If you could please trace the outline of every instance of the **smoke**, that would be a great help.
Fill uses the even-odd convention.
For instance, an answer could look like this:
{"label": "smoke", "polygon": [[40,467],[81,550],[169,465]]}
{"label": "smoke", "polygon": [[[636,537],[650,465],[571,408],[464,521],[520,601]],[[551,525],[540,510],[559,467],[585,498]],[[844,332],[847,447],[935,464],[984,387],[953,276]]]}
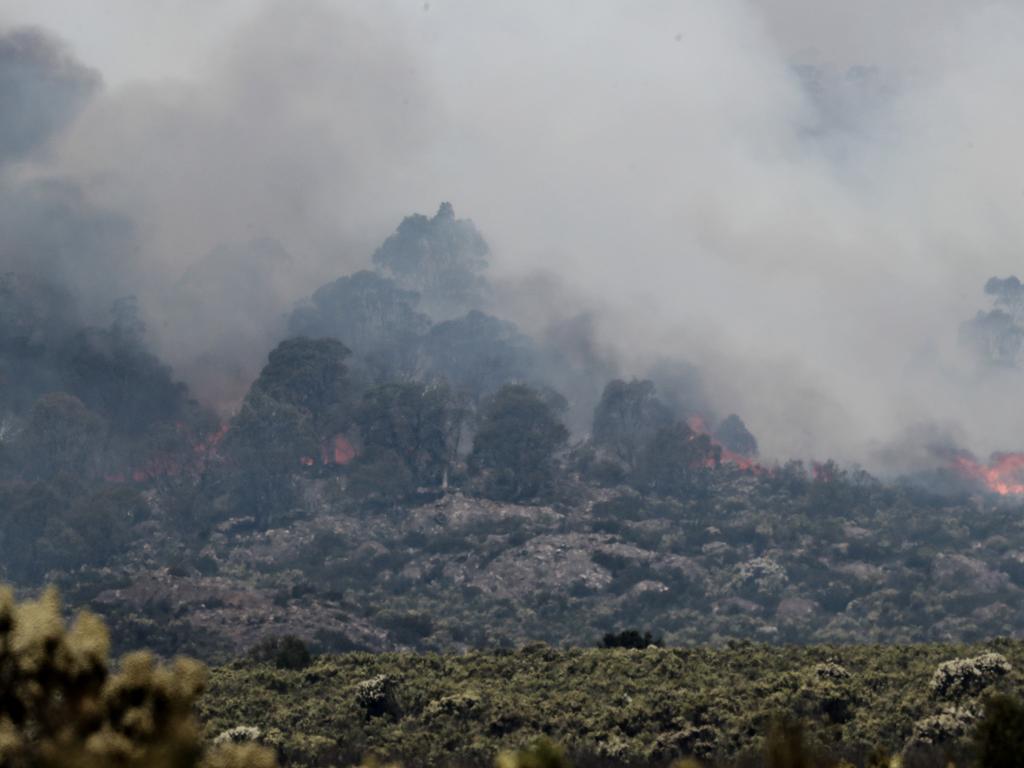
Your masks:
{"label": "smoke", "polygon": [[[570,318],[586,315],[583,356],[599,355],[607,371],[642,376],[667,360],[699,373],[701,400],[718,413],[740,413],[767,457],[826,456],[871,463],[920,424],[941,423],[978,454],[1020,447],[1019,371],[982,369],[958,347],[958,328],[987,304],[982,289],[990,276],[1013,274],[1024,242],[1024,157],[1016,149],[1024,124],[1019,84],[1024,73],[1024,9],[1007,2],[812,3],[807,0],[555,4],[530,1],[499,6],[458,0],[249,5],[232,17],[201,67],[139,82],[118,73],[117,84],[95,93],[95,78],[83,78],[92,102],[72,123],[67,86],[50,89],[31,136],[56,137],[52,151],[32,158],[33,172],[77,190],[71,211],[105,212],[86,236],[85,213],[64,238],[83,242],[84,263],[109,257],[103,272],[138,292],[156,343],[205,396],[222,398],[226,377],[204,378],[211,366],[231,364],[239,381],[249,376],[293,305],[321,284],[368,265],[375,249],[410,212],[432,213],[443,199],[474,220],[488,241],[498,304],[532,333],[571,338]],[[45,253],[47,226],[4,205],[0,225],[37,233]],[[265,255],[244,256],[263,237],[280,243],[282,268],[264,269]],[[196,269],[225,247],[235,255],[197,290]],[[248,325],[257,332],[232,359],[225,329]],[[53,255],[47,268],[87,285],[90,277]],[[202,5],[185,5],[191,26],[204,24]],[[77,5],[57,2],[72,34]],[[12,138],[0,152],[36,152]],[[542,286],[543,302],[523,295],[530,284]],[[33,250],[30,234],[20,234],[19,252]],[[0,137],[23,135],[0,122]]]}
{"label": "smoke", "polygon": [[72,288],[84,312],[96,309],[92,298],[103,293],[102,304],[116,296],[120,276],[135,259],[132,225],[119,214],[95,208],[74,181],[39,171],[37,165],[51,149],[53,140],[64,131],[101,87],[98,73],[79,64],[62,44],[51,35],[36,29],[0,30],[0,226],[0,272],[12,271],[43,277]]}
{"label": "smoke", "polygon": [[22,29],[0,34],[0,103],[5,107],[0,114],[0,163],[25,156],[43,145],[75,116],[99,85],[99,79],[96,73],[79,65],[55,39],[39,30]]}

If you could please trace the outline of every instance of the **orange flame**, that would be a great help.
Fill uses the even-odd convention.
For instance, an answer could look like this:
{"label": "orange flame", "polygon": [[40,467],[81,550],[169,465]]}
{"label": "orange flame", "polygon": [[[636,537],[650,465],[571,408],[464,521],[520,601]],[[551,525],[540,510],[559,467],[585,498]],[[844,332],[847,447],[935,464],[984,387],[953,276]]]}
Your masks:
{"label": "orange flame", "polygon": [[751,458],[731,451],[720,444],[711,434],[703,417],[699,415],[692,415],[687,418],[687,425],[696,433],[702,435],[709,435],[712,445],[720,449],[720,462],[726,462],[732,464],[742,470],[749,470],[755,472],[763,472],[763,467]]}
{"label": "orange flame", "polygon": [[321,457],[323,465],[346,465],[355,458],[356,454],[355,449],[345,436],[339,433],[329,440],[321,449]]}
{"label": "orange flame", "polygon": [[193,446],[194,451],[198,454],[204,454],[208,453],[219,446],[223,439],[229,431],[230,425],[228,422],[222,422],[219,426],[217,430],[205,436],[205,438]]}
{"label": "orange flame", "polygon": [[987,465],[980,463],[968,454],[959,454],[953,458],[953,468],[961,474],[982,484],[992,492],[1002,496],[1017,495],[1024,495],[1024,453],[993,453]]}

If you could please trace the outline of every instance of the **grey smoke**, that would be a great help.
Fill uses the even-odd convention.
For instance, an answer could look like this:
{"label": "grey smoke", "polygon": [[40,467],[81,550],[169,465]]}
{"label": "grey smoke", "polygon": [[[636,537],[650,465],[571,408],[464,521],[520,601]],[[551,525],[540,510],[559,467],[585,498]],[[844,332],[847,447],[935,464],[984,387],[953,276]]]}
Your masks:
{"label": "grey smoke", "polygon": [[131,287],[131,274],[140,266],[133,223],[122,213],[104,209],[93,202],[77,180],[41,169],[39,163],[101,88],[100,74],[76,61],[63,43],[43,30],[31,28],[0,29],[0,272],[13,272],[45,279],[68,292],[86,318],[94,319],[104,314],[112,300]]}
{"label": "grey smoke", "polygon": [[[374,250],[409,212],[430,215],[443,199],[474,220],[489,243],[494,302],[535,338],[581,314],[591,318],[585,336],[618,377],[645,376],[660,360],[687,361],[699,372],[699,394],[683,393],[717,414],[739,413],[767,458],[793,455],[873,461],[875,446],[899,439],[913,423],[950,422],[977,455],[1020,446],[1019,371],[980,372],[958,345],[958,325],[984,305],[981,289],[989,275],[1014,273],[1024,244],[1024,156],[1017,150],[1024,114],[1017,92],[1024,73],[1024,10],[1009,2],[812,3],[804,0],[694,2],[481,4],[465,0],[437,0],[426,13],[418,3],[247,3],[198,71],[107,88],[56,139],[53,158],[36,157],[37,171],[78,185],[92,210],[113,211],[131,223],[142,269],[130,276],[159,342],[179,370],[193,370],[207,346],[171,290],[191,266],[220,245],[273,237],[289,255],[289,268],[269,279],[264,317],[281,318],[319,286],[369,265]],[[233,294],[230,282],[212,304],[236,318],[252,301]],[[548,275],[539,301],[521,293],[538,272]],[[203,24],[202,5],[185,4],[183,12]],[[218,325],[216,310],[201,325]]]}
{"label": "grey smoke", "polygon": [[98,73],[79,64],[56,38],[39,29],[23,28],[0,32],[0,159],[0,163],[25,156],[43,146],[75,116],[99,88],[100,80]]}

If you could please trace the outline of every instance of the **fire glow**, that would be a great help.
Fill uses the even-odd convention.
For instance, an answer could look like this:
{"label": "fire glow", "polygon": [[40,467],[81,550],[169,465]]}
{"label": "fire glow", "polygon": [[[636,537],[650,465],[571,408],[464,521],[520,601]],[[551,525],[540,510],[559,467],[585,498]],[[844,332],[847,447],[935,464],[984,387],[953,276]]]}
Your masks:
{"label": "fire glow", "polygon": [[726,448],[712,436],[703,418],[699,415],[693,415],[687,418],[687,424],[692,431],[698,435],[706,435],[710,438],[712,445],[718,448],[720,452],[720,463],[730,463],[742,470],[749,470],[756,473],[762,470],[761,466],[751,458],[731,451]]}
{"label": "fire glow", "polygon": [[1024,453],[993,453],[987,465],[977,461],[974,457],[968,454],[957,455],[953,460],[953,468],[959,473],[982,484],[992,492],[1001,496],[1024,495]]}
{"label": "fire glow", "polygon": [[[337,434],[321,446],[320,455],[320,463],[325,466],[345,466],[356,457],[356,450],[344,434]],[[306,467],[316,466],[316,458],[305,456],[300,458],[300,463]]]}

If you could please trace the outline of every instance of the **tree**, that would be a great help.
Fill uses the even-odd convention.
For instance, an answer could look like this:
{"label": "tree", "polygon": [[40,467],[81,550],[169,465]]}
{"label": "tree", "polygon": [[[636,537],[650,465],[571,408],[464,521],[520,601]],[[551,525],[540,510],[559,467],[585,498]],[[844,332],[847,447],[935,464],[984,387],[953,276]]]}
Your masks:
{"label": "tree", "polygon": [[34,584],[51,569],[71,570],[84,565],[103,565],[128,548],[132,540],[132,527],[148,515],[149,509],[140,493],[129,486],[108,486],[91,493],[71,476],[64,475],[56,482],[8,486],[0,494],[0,558],[8,579]]}
{"label": "tree", "polygon": [[758,444],[756,439],[739,416],[735,414],[731,414],[720,423],[715,430],[714,437],[725,449],[742,456],[753,457],[758,454]]}
{"label": "tree", "polygon": [[44,533],[52,520],[59,517],[70,501],[54,485],[39,483],[30,485],[14,485],[0,488],[0,559],[7,579],[22,582],[33,582],[42,577],[49,566],[49,561],[44,559],[41,545]]}
{"label": "tree", "polygon": [[0,274],[0,398],[0,407],[18,411],[27,410],[40,394],[60,388],[54,354],[74,323],[74,302],[70,294],[40,279],[14,273]]}
{"label": "tree", "polygon": [[556,417],[551,407],[537,391],[525,385],[505,385],[484,404],[478,429],[469,459],[470,470],[482,476],[485,495],[500,500],[517,501],[535,498],[550,492],[555,475],[555,453],[567,443],[569,435],[567,429]]}
{"label": "tree", "polygon": [[659,429],[644,448],[633,476],[633,483],[636,488],[644,492],[668,496],[686,495],[698,489],[700,479],[707,470],[719,466],[721,449],[714,445],[708,435],[695,433],[686,423],[677,422]]}
{"label": "tree", "polygon": [[355,418],[365,449],[370,452],[390,451],[403,463],[412,482],[418,486],[441,486],[445,481],[450,465],[455,459],[463,424],[465,411],[447,386],[443,384],[431,386],[415,382],[384,384],[369,390],[364,396]]}
{"label": "tree", "polygon": [[396,279],[401,287],[418,292],[422,296],[427,313],[433,318],[442,320],[457,316],[468,310],[483,307],[489,293],[489,287],[482,274],[487,265],[488,246],[471,221],[456,219],[452,205],[446,202],[441,204],[433,219],[417,214],[405,218],[394,233],[378,248],[373,257],[374,264]]}
{"label": "tree", "polygon": [[63,514],[51,517],[37,546],[40,559],[51,567],[69,569],[84,565],[104,565],[129,548],[132,541],[132,526],[148,517],[149,509],[143,497],[136,489],[126,486],[114,486],[77,498]]}
{"label": "tree", "polygon": [[349,494],[367,507],[389,508],[412,496],[416,490],[416,483],[408,466],[394,450],[377,448],[364,451],[353,463],[347,487]]}
{"label": "tree", "polygon": [[981,362],[991,365],[1003,367],[1012,367],[1017,364],[1024,341],[1024,327],[1018,324],[1012,315],[1001,309],[995,309],[987,312],[979,312],[974,319],[963,324],[960,330],[961,343],[965,344]]}
{"label": "tree", "polygon": [[65,629],[57,593],[50,589],[37,601],[17,604],[10,589],[0,588],[0,755],[2,765],[29,768],[101,768],[112,765],[139,768],[274,768],[274,753],[256,745],[223,745],[204,752],[201,729],[193,710],[206,682],[206,671],[200,663],[180,658],[167,667],[145,651],[124,656],[115,675],[109,668],[110,637],[101,619],[85,611],[79,614],[70,629]]}
{"label": "tree", "polygon": [[350,351],[336,339],[311,339],[300,337],[282,342],[270,353],[267,364],[251,387],[224,440],[224,449],[229,462],[229,504],[234,513],[254,516],[258,526],[267,527],[291,518],[299,503],[294,476],[303,466],[315,464],[324,444],[347,427],[351,420],[353,395],[345,363]]}
{"label": "tree", "polygon": [[593,425],[593,439],[596,444],[607,449],[630,470],[634,469],[641,450],[659,428],[672,420],[671,410],[658,399],[653,381],[633,379],[629,382],[614,380],[608,383],[594,412]]}
{"label": "tree", "polygon": [[962,324],[960,330],[960,340],[975,356],[982,363],[999,367],[1013,367],[1018,364],[1024,341],[1024,286],[1016,276],[1004,278],[991,277],[983,288],[986,294],[993,297],[993,310],[978,312],[975,318]]}
{"label": "tree", "polygon": [[21,451],[20,459],[27,477],[46,479],[64,471],[81,476],[92,476],[97,469],[98,448],[102,443],[105,425],[102,419],[90,410],[77,398],[64,392],[56,392],[40,396],[33,405],[26,427],[22,433],[19,447]]}
{"label": "tree", "polygon": [[1015,275],[1004,278],[991,277],[986,283],[984,290],[987,295],[994,296],[994,306],[1005,309],[1016,319],[1021,319],[1024,314],[1024,285]]}
{"label": "tree", "polygon": [[372,378],[378,380],[412,372],[415,362],[415,354],[418,337],[430,328],[430,318],[416,310],[419,299],[418,293],[400,288],[395,281],[369,271],[361,271],[352,275],[343,277],[318,289],[307,304],[296,309],[289,319],[289,330],[294,336],[331,337],[343,340],[368,369]]}
{"label": "tree", "polygon": [[470,396],[475,402],[497,390],[502,385],[526,379],[533,368],[533,355],[532,342],[518,331],[515,325],[478,311],[472,311],[463,317],[435,325],[422,340],[420,345],[421,369],[428,379],[448,381],[453,388]]}
{"label": "tree", "polygon": [[351,416],[353,394],[345,362],[351,351],[337,339],[296,337],[282,342],[269,354],[268,362],[250,389],[250,394],[269,398],[283,405],[299,409],[309,421],[310,426],[320,439],[327,439],[345,428]]}
{"label": "tree", "polygon": [[259,526],[266,527],[289,518],[298,503],[294,477],[304,458],[316,458],[320,443],[308,412],[294,405],[276,399],[254,387],[248,394],[238,415],[233,419],[223,445],[228,461],[230,506],[233,513],[253,516]]}
{"label": "tree", "polygon": [[116,300],[111,310],[112,322],[108,328],[86,328],[78,331],[57,351],[62,378],[62,389],[76,396],[89,408],[105,418],[114,434],[135,438],[145,433],[156,424],[178,421],[191,401],[187,385],[174,380],[171,369],[145,348],[143,336],[145,328],[140,318],[137,303],[133,297]]}

